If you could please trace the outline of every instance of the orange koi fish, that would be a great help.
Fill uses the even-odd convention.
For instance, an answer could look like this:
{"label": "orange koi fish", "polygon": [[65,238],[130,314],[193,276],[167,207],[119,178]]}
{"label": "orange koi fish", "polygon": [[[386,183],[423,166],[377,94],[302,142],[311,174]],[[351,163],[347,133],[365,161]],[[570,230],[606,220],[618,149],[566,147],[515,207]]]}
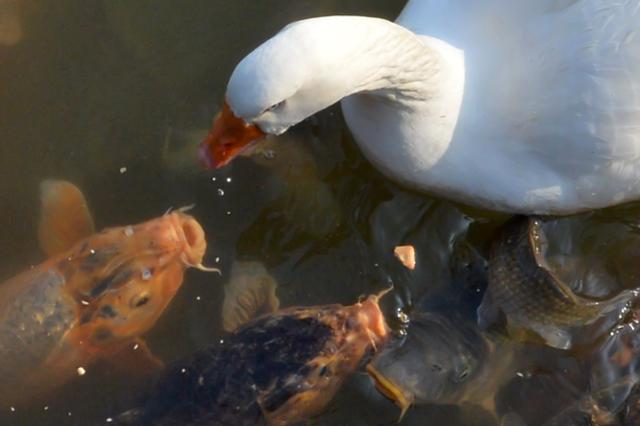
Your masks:
{"label": "orange koi fish", "polygon": [[189,266],[205,269],[201,264],[206,248],[205,232],[194,218],[181,212],[175,212],[137,225],[110,228],[93,235],[81,235],[93,232],[93,222],[82,193],[71,183],[60,181],[46,181],[41,186],[43,209],[39,235],[43,249],[50,257],[47,261],[24,272],[0,285],[0,401],[13,403],[44,394],[61,385],[100,359],[134,362],[140,370],[158,368],[163,364],[152,355],[140,337],[154,325],[182,284],[184,272]]}

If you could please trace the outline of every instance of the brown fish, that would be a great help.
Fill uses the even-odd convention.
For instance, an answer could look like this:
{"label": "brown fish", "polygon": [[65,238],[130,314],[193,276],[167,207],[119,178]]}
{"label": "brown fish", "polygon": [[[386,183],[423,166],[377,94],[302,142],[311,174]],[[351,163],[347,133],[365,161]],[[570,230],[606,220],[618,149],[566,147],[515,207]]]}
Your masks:
{"label": "brown fish", "polygon": [[321,412],[332,399],[346,378],[357,370],[365,356],[387,342],[389,330],[378,304],[382,292],[350,306],[334,305],[289,308],[255,319],[223,339],[197,352],[187,359],[177,363],[160,379],[141,407],[127,412],[115,418],[113,424],[155,425],[282,425],[295,424]]}
{"label": "brown fish", "polygon": [[229,281],[225,286],[225,296],[222,309],[222,318],[224,331],[232,332],[255,317],[277,311],[281,302],[276,295],[277,283],[261,262],[251,261],[235,261],[232,267]]}
{"label": "brown fish", "polygon": [[478,309],[479,320],[482,326],[487,326],[494,322],[500,312],[504,313],[509,327],[515,333],[521,331],[539,336],[547,345],[561,349],[569,349],[572,345],[572,329],[593,323],[608,314],[618,311],[635,296],[633,290],[624,290],[614,295],[606,297],[591,297],[574,292],[572,288],[556,274],[546,259],[547,238],[542,229],[542,221],[535,217],[517,217],[506,224],[491,249],[488,273],[488,287],[481,305]]}
{"label": "brown fish", "polygon": [[[138,370],[161,366],[161,362],[150,354],[140,337],[153,326],[180,287],[185,269],[200,266],[206,247],[205,235],[197,221],[191,216],[176,212],[137,225],[110,228],[75,243],[69,249],[26,271],[0,285],[0,400],[13,403],[45,393],[62,384],[78,374],[82,374],[98,359],[133,362]],[[74,187],[61,182],[59,188],[63,198],[75,191]],[[64,225],[50,232],[59,235],[66,234]],[[72,211],[83,211],[76,202],[71,202]],[[81,195],[74,200],[83,204],[84,199]],[[59,206],[65,202],[58,200],[51,203]],[[57,247],[66,246],[63,239]],[[41,228],[41,236],[49,233]],[[44,196],[45,211],[48,202]]]}

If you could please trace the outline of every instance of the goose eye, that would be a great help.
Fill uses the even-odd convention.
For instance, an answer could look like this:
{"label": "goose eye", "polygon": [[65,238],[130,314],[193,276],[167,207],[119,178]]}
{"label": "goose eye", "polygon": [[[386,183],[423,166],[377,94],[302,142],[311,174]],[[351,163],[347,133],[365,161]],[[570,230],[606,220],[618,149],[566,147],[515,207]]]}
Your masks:
{"label": "goose eye", "polygon": [[271,106],[264,110],[263,113],[276,110],[277,109],[281,107],[285,102],[284,100]]}
{"label": "goose eye", "polygon": [[142,294],[132,298],[130,304],[132,308],[137,308],[145,305],[149,302],[150,298],[147,294]]}

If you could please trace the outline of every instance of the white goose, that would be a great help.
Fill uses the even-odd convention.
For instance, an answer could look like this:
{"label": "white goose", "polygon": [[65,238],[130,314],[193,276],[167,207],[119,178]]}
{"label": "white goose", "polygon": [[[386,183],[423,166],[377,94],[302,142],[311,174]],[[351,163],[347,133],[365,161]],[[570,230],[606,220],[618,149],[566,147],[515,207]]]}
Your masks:
{"label": "white goose", "polygon": [[303,20],[289,25],[241,60],[229,80],[225,105],[202,148],[203,157],[214,167],[225,164],[249,143],[266,133],[280,134],[303,119],[341,100],[345,120],[366,157],[389,177],[409,187],[484,208],[520,213],[563,214],[612,205],[640,198],[640,0],[411,0],[395,23],[373,17],[333,16]]}

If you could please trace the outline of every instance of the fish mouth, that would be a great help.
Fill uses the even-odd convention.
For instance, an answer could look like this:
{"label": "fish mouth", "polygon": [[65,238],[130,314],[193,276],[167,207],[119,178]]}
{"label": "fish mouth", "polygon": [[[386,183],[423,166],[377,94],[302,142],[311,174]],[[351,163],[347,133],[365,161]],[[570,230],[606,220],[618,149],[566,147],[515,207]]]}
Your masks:
{"label": "fish mouth", "polygon": [[359,308],[358,319],[369,332],[372,339],[375,344],[374,346],[385,342],[389,338],[390,331],[379,305],[380,298],[393,289],[389,288],[378,294],[367,297],[364,301],[357,304]]}
{"label": "fish mouth", "polygon": [[181,258],[184,264],[188,266],[196,266],[201,264],[205,253],[207,245],[204,230],[195,218],[189,215],[178,212],[175,212],[168,215],[171,222],[171,227],[182,250]]}

